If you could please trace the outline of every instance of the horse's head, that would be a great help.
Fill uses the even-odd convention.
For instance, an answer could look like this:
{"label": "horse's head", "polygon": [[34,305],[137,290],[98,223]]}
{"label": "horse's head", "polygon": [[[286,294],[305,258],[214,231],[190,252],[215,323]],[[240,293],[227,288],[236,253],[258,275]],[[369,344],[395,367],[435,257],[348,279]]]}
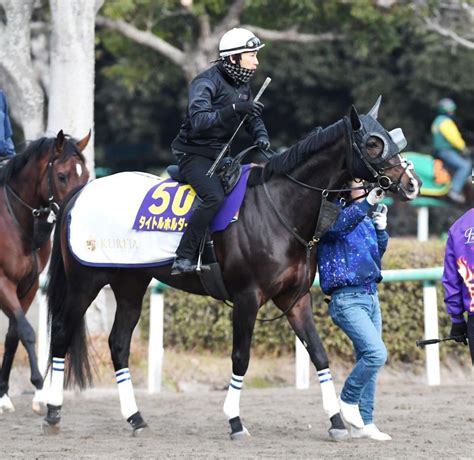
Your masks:
{"label": "horse's head", "polygon": [[366,115],[358,115],[355,107],[351,107],[350,122],[352,153],[348,158],[348,164],[351,174],[355,177],[363,179],[373,183],[377,182],[382,189],[398,193],[403,200],[412,200],[418,196],[421,185],[421,181],[414,171],[412,163],[406,160],[401,156],[400,152],[406,145],[406,141],[402,131],[398,128],[389,132],[377,121],[378,111],[381,101],[380,96],[376,103]]}
{"label": "horse's head", "polygon": [[87,182],[89,178],[89,172],[86,166],[85,158],[82,152],[89,142],[91,135],[90,131],[84,138],[78,141],[70,137],[64,135],[62,129],[57,135],[55,141],[51,145],[51,149],[48,160],[46,175],[47,180],[43,181],[41,186],[42,190],[42,194],[47,193],[49,202],[61,203],[69,192]]}

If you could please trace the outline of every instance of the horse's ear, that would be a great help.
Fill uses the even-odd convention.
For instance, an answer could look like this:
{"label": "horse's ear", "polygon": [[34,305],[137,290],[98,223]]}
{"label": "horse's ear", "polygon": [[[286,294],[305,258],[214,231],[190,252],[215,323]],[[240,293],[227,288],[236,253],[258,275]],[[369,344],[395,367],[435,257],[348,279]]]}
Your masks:
{"label": "horse's ear", "polygon": [[89,130],[88,134],[82,139],[77,142],[76,145],[79,150],[80,151],[82,152],[86,147],[90,139],[91,135],[91,130]]}
{"label": "horse's ear", "polygon": [[380,107],[381,103],[382,97],[380,94],[375,104],[374,105],[367,114],[367,115],[373,117],[371,118],[377,119],[378,115],[378,111]]}
{"label": "horse's ear", "polygon": [[361,122],[358,114],[356,108],[352,104],[350,112],[350,116],[351,124],[353,131],[358,131],[362,128],[362,124]]}
{"label": "horse's ear", "polygon": [[56,151],[59,155],[63,152],[64,147],[66,138],[63,132],[63,130],[60,130],[57,135],[55,143]]}

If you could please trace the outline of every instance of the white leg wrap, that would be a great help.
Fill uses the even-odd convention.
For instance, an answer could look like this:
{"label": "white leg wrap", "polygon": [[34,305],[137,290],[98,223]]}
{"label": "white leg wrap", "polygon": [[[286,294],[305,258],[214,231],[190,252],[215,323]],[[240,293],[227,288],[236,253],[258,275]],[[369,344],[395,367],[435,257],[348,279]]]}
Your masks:
{"label": "white leg wrap", "polygon": [[8,395],[4,394],[5,395],[0,398],[0,414],[4,412],[14,412],[15,410],[13,405]]}
{"label": "white leg wrap", "polygon": [[340,411],[339,405],[334,385],[332,379],[331,373],[329,368],[317,372],[321,388],[323,403],[323,408],[330,419],[334,415]]}
{"label": "white leg wrap", "polygon": [[59,358],[53,357],[51,382],[50,391],[48,403],[55,406],[62,406],[63,402],[64,375],[64,358]]}
{"label": "white leg wrap", "polygon": [[224,413],[229,420],[236,417],[240,415],[240,396],[243,383],[244,376],[238,376],[232,373],[232,377],[228,389],[227,395],[224,404],[223,409]]}
{"label": "white leg wrap", "polygon": [[120,400],[121,412],[122,416],[127,419],[138,411],[138,408],[136,404],[133,387],[130,374],[129,368],[124,368],[115,372],[118,387]]}

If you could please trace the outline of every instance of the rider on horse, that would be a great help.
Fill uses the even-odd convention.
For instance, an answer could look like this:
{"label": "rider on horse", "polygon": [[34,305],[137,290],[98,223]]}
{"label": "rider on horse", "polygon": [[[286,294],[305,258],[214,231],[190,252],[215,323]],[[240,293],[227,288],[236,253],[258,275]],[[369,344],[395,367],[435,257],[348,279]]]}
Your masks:
{"label": "rider on horse", "polygon": [[453,201],[457,203],[464,203],[465,199],[461,192],[465,182],[471,174],[471,161],[466,155],[466,145],[453,118],[456,110],[456,105],[453,100],[447,98],[439,100],[438,107],[438,115],[433,122],[431,128],[433,140],[434,152],[434,156],[442,161],[447,170],[452,174],[452,187],[447,196]]}
{"label": "rider on horse", "polygon": [[15,155],[15,149],[12,138],[12,129],[8,113],[8,106],[6,98],[4,92],[0,90],[0,161],[5,157],[9,157]]}
{"label": "rider on horse", "polygon": [[171,273],[177,275],[195,272],[199,244],[205,233],[208,226],[224,200],[224,189],[218,176],[207,177],[206,174],[216,158],[237,127],[242,118],[248,115],[245,122],[246,129],[257,146],[264,150],[268,149],[270,145],[269,137],[261,116],[263,104],[253,100],[249,82],[258,66],[257,52],[265,45],[250,31],[240,28],[235,28],[222,35],[219,46],[220,58],[217,63],[193,79],[190,86],[187,114],[178,134],[172,144],[173,153],[177,157],[180,173],[184,178],[196,191],[202,201],[195,210],[176,252],[177,256],[172,266]]}

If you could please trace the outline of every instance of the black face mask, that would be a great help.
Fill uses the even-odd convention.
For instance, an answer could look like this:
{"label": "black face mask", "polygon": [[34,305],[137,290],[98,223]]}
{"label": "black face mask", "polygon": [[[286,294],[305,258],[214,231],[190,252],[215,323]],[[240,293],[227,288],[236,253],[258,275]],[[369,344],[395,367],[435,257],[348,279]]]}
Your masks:
{"label": "black face mask", "polygon": [[238,64],[234,64],[224,59],[223,61],[223,66],[226,72],[237,84],[241,84],[246,83],[250,80],[255,72],[255,69],[247,69],[243,68]]}

